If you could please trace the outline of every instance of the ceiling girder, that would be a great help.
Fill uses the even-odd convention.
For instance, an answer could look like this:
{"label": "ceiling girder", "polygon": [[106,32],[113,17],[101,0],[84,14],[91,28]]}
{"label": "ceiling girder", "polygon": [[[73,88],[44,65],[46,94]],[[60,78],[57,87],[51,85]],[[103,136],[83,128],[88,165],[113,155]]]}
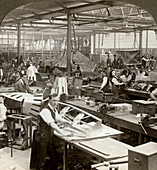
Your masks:
{"label": "ceiling girder", "polygon": [[[126,14],[124,9],[122,8],[129,8],[129,5],[125,3],[121,2],[109,1],[99,0],[101,1],[93,0],[84,0],[77,2],[72,1],[68,1],[68,3],[60,3],[60,2],[56,0],[53,2],[57,4],[57,8],[55,9],[48,8],[48,10],[45,9],[43,12],[41,9],[37,10],[34,9],[30,10],[28,9],[31,8],[30,4],[23,7],[24,11],[26,7],[26,10],[30,12],[28,17],[27,18],[26,13],[22,16],[21,14],[19,18],[8,17],[8,21],[7,18],[3,21],[3,25],[15,25],[19,23],[27,23],[33,24],[33,27],[39,28],[39,26],[37,26],[43,24],[52,26],[51,29],[67,28],[67,23],[65,23],[67,20],[67,13],[72,14],[77,14],[72,19],[72,21],[76,21],[75,26],[79,27],[83,26],[83,25],[87,27],[88,24],[88,28],[93,27],[99,28],[100,26],[98,25],[94,25],[94,24],[99,23],[103,29],[102,25],[108,23],[108,26],[118,26],[116,27],[123,25],[125,26],[124,20],[127,19],[128,25],[138,24],[142,26],[145,25],[155,25],[155,23],[151,20],[147,19],[147,17],[143,17],[139,18],[133,17],[134,15],[136,16],[139,14],[148,14],[145,10],[141,10],[137,7],[130,5],[130,10],[131,11]],[[38,22],[38,21],[43,19],[47,19],[57,21],[63,21],[64,23],[59,22],[59,23],[55,22],[47,23]],[[120,6],[120,8],[118,8],[114,7],[114,10],[121,10],[121,13],[117,15],[114,14],[112,10],[109,9],[114,6]],[[102,13],[100,9],[105,9],[106,13]],[[136,11],[132,9],[136,9],[137,13],[138,14],[132,13]],[[90,15],[89,11],[94,11]],[[56,18],[58,17],[62,17],[65,16],[65,18]],[[45,29],[44,25],[41,29]],[[73,3],[76,5],[72,6],[72,4]],[[30,13],[32,14],[30,17]],[[34,25],[34,24],[38,24],[38,25]],[[94,26],[91,26],[92,23],[93,25]],[[49,26],[48,29],[50,29]]]}

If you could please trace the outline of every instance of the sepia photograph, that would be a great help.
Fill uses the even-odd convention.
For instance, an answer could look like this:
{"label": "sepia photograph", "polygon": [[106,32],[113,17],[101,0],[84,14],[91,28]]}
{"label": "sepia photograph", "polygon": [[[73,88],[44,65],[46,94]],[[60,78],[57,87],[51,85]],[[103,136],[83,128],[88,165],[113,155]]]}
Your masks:
{"label": "sepia photograph", "polygon": [[152,0],[60,0],[0,0],[0,170],[157,170],[157,66],[157,1]]}

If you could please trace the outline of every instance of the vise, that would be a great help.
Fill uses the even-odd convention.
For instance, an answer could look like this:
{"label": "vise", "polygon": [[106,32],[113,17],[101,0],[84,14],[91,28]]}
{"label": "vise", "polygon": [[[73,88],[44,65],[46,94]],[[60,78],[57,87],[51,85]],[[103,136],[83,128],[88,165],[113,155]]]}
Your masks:
{"label": "vise", "polygon": [[141,123],[144,127],[148,127],[155,126],[157,122],[157,117],[152,117],[152,116],[148,114],[144,114],[146,115],[141,116]]}

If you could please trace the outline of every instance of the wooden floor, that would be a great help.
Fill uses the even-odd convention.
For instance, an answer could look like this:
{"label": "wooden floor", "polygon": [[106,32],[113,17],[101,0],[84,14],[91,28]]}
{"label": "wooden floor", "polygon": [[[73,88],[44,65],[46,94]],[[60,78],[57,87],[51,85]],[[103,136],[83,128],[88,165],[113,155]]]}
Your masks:
{"label": "wooden floor", "polygon": [[0,149],[0,170],[29,170],[29,166],[30,158],[31,149],[22,150],[14,149],[13,150],[13,157],[11,157],[11,148],[7,147]]}

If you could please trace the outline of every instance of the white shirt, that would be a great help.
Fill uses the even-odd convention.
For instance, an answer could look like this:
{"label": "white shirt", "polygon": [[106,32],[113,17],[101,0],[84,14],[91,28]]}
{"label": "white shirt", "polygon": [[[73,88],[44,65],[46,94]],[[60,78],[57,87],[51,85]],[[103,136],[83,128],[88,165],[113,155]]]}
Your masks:
{"label": "white shirt", "polygon": [[121,75],[123,76],[120,76],[120,78],[123,82],[127,82],[127,77],[125,75]]}
{"label": "white shirt", "polygon": [[33,80],[36,81],[36,73],[38,72],[36,68],[36,67],[31,64],[28,68],[27,71],[27,75],[29,80]]}
{"label": "white shirt", "polygon": [[4,121],[6,119],[6,115],[7,109],[3,103],[0,103],[0,121]]}
{"label": "white shirt", "polygon": [[54,109],[55,116],[55,120],[54,119],[51,114],[51,111],[49,109],[45,108],[40,112],[40,115],[45,122],[49,125],[52,123],[53,123],[56,121],[54,120],[59,121],[61,118],[61,116],[59,115],[57,110],[53,108],[49,103],[48,105],[53,111]]}
{"label": "white shirt", "polygon": [[103,81],[101,85],[101,88],[99,89],[103,89],[103,86],[104,88],[107,83],[108,79],[107,77],[103,77]]}
{"label": "white shirt", "polygon": [[116,85],[123,85],[125,83],[120,83],[114,76],[112,79],[113,84]]}
{"label": "white shirt", "polygon": [[156,96],[157,96],[157,88],[153,90],[152,93]]}

